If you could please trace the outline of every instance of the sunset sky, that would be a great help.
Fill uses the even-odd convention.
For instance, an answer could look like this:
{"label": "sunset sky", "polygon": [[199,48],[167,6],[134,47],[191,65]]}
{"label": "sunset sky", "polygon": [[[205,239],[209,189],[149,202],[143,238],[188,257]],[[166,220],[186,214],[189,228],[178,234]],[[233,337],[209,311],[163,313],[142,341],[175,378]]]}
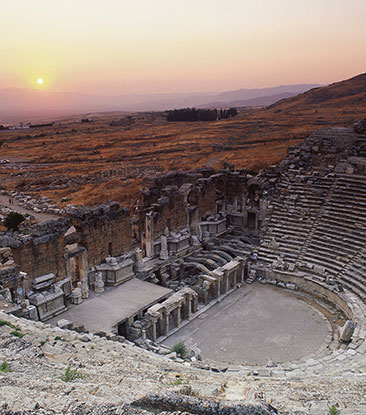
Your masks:
{"label": "sunset sky", "polygon": [[[348,78],[366,70],[366,0],[137,0],[133,1],[117,0],[1,0],[0,49],[0,88],[34,88],[56,91],[89,92],[108,94],[168,92],[217,91],[298,83],[328,83]],[[43,84],[36,83],[39,78],[44,80]]]}

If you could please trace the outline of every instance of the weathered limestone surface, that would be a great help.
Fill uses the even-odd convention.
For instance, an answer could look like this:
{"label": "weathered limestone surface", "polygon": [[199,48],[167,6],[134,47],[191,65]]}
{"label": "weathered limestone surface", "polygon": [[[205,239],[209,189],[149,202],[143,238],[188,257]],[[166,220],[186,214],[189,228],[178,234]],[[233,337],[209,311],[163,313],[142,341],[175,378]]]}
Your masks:
{"label": "weathered limestone surface", "polygon": [[[350,356],[346,353],[343,359],[336,360],[319,374],[314,360],[306,371],[303,366],[282,371],[259,367],[246,370],[234,370],[218,372],[196,368],[193,364],[178,364],[165,357],[138,348],[130,344],[111,341],[91,334],[87,336],[90,341],[84,342],[78,333],[20,319],[0,313],[0,318],[17,326],[25,335],[21,339],[10,334],[11,329],[6,326],[0,326],[0,347],[2,358],[8,362],[13,372],[1,374],[0,395],[3,414],[14,414],[10,411],[29,410],[31,414],[53,413],[108,414],[113,413],[150,415],[153,408],[163,414],[206,414],[208,408],[221,408],[218,414],[236,413],[245,414],[241,405],[254,404],[263,412],[252,412],[256,414],[271,414],[271,408],[276,408],[279,414],[306,415],[310,413],[327,414],[329,405],[339,403],[342,415],[360,415],[365,413],[365,387],[362,373],[365,369],[365,361],[359,358],[349,365]],[[60,379],[69,364],[78,370],[84,377],[67,383]],[[184,394],[187,387],[202,399],[186,399]],[[225,412],[224,407],[235,409],[239,412]],[[151,405],[153,401],[160,402],[159,406]],[[132,412],[130,405],[136,402]],[[145,403],[142,408],[141,398]]]}

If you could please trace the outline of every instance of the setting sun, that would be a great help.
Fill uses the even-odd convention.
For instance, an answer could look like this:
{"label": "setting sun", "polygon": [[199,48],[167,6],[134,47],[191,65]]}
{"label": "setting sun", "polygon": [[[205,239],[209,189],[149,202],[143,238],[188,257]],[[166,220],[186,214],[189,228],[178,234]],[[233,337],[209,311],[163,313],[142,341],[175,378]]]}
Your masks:
{"label": "setting sun", "polygon": [[43,80],[42,78],[38,78],[37,81],[38,84],[41,85],[42,85],[44,81]]}

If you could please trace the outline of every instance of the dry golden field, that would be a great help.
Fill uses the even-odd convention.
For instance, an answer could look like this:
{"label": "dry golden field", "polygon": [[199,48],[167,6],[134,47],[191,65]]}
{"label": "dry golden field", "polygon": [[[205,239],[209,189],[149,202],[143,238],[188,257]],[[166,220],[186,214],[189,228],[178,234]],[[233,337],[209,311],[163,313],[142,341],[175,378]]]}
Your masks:
{"label": "dry golden field", "polygon": [[[173,170],[187,170],[203,167],[223,168],[225,162],[256,171],[278,162],[286,156],[287,147],[297,143],[316,129],[327,126],[350,126],[366,114],[366,93],[361,91],[361,95],[343,96],[339,99],[323,100],[310,102],[305,93],[296,98],[290,98],[265,109],[240,109],[238,117],[214,122],[166,122],[163,113],[132,113],[133,123],[120,126],[110,126],[110,121],[127,117],[127,113],[87,114],[93,122],[83,124],[76,118],[54,120],[54,126],[22,130],[0,131],[1,159],[10,159],[10,164],[1,165],[0,178],[2,187],[50,197],[56,202],[67,199],[63,204],[91,205],[114,199],[127,206],[132,206],[138,198],[139,189],[147,179],[158,173]],[[324,95],[323,88],[317,90]]]}

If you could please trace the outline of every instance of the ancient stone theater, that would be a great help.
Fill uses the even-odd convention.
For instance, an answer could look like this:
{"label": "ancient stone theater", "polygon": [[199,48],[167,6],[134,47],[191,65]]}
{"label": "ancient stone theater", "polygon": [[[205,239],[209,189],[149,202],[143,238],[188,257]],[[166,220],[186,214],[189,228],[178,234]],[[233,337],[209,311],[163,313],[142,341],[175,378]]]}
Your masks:
{"label": "ancient stone theater", "polygon": [[[220,171],[208,169],[162,174],[150,179],[133,211],[122,208],[115,201],[91,208],[68,206],[60,218],[1,235],[0,280],[1,309],[0,344],[1,359],[9,363],[13,370],[0,378],[9,393],[5,399],[0,396],[3,413],[178,414],[328,414],[330,408],[351,415],[366,414],[366,138],[362,121],[353,128],[322,128],[296,146],[289,148],[287,159],[255,175],[246,169],[236,170],[230,166]],[[67,385],[59,377],[67,369],[80,371],[80,378]],[[28,412],[15,412],[27,408]]]}

